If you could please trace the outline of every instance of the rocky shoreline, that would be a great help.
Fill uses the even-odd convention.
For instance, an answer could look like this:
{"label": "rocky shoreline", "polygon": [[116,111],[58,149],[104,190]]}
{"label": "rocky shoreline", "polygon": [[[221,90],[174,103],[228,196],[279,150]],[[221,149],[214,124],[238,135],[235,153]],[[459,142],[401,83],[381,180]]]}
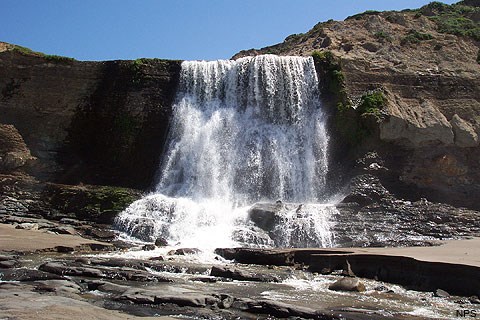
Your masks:
{"label": "rocky shoreline", "polygon": [[[70,319],[85,319],[85,314],[78,313],[88,305],[87,317],[95,315],[98,319],[173,316],[180,319],[194,316],[209,319],[268,319],[294,317],[301,319],[386,319],[381,309],[367,304],[366,308],[342,307],[342,299],[347,299],[349,305],[360,299],[370,299],[373,295],[379,299],[407,299],[402,290],[390,283],[396,283],[411,289],[421,290],[422,299],[440,299],[441,303],[459,308],[478,309],[480,262],[475,260],[478,255],[478,245],[465,245],[469,240],[454,242],[460,244],[451,248],[444,246],[408,248],[372,248],[322,249],[216,249],[217,258],[206,262],[193,258],[199,250],[183,248],[174,249],[118,241],[115,232],[90,222],[66,218],[55,221],[39,217],[3,214],[0,226],[0,317],[20,319],[28,319],[41,310],[55,310],[52,314],[44,313],[39,319],[57,319],[71,313]],[[324,305],[307,305],[303,302],[259,294],[285,289],[291,280],[325,284],[320,295],[335,296],[337,291],[348,292],[349,296],[337,296],[335,303],[326,301]],[[470,260],[455,260],[443,262],[434,251],[444,247],[444,258],[457,249],[469,254]],[[410,252],[401,252],[405,249],[416,250],[424,249],[433,254],[432,261],[423,261]],[[398,311],[391,311],[396,319],[423,319],[421,315],[414,316]],[[29,306],[21,309],[22,301],[13,297],[30,300]],[[427,257],[426,253],[419,252],[416,256]]]}

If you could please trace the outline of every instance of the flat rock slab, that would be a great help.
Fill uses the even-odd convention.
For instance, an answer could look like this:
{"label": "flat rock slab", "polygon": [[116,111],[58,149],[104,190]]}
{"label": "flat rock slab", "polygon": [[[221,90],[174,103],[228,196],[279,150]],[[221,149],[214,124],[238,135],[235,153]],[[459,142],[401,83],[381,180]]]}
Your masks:
{"label": "flat rock slab", "polygon": [[94,245],[111,246],[110,244],[86,239],[79,236],[62,234],[53,234],[35,230],[16,229],[12,225],[0,224],[0,251],[31,252],[47,250],[55,250],[55,247],[69,247],[76,248],[85,245]]}
{"label": "flat rock slab", "polygon": [[176,319],[171,317],[139,317],[123,313],[118,311],[101,308],[93,305],[87,302],[71,298],[28,291],[20,287],[11,286],[4,291],[0,286],[0,319],[12,319],[25,320],[29,319],[48,320],[60,319],[79,320],[89,319],[106,320],[114,319],[125,320],[133,319],[152,320],[159,320]]}

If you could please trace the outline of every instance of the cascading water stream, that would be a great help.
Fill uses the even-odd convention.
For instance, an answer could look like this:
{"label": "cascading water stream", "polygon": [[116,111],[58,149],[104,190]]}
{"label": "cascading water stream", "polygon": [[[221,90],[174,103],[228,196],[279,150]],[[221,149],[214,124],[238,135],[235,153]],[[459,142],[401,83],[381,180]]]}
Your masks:
{"label": "cascading water stream", "polygon": [[[332,246],[332,236],[329,231],[330,215],[335,208],[325,203],[326,174],[328,170],[328,137],[325,127],[325,118],[320,106],[317,76],[312,58],[265,55],[225,61],[187,61],[183,62],[166,152],[164,156],[156,192],[134,203],[117,217],[116,225],[119,230],[147,241],[152,241],[159,237],[165,238],[171,244],[196,247],[219,247],[238,245],[287,246]],[[278,204],[275,227],[259,229],[248,212],[249,205],[263,201],[274,202],[278,200],[287,203],[299,203],[298,207]]]}

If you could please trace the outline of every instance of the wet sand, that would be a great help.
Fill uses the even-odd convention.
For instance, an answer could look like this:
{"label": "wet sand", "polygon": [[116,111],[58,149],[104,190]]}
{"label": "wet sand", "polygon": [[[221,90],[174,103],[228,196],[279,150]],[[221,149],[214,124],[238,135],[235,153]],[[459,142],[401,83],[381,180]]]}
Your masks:
{"label": "wet sand", "polygon": [[0,224],[0,251],[31,252],[53,249],[58,246],[73,247],[80,247],[84,245],[96,244],[110,246],[110,244],[92,240],[86,239],[76,235],[69,235],[48,233],[41,230],[33,230],[15,229],[14,225]]}

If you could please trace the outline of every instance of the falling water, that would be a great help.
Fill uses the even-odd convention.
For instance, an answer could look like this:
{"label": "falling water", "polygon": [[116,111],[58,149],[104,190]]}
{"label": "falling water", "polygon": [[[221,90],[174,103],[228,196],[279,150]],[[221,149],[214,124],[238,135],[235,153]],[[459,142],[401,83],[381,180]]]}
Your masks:
{"label": "falling water", "polygon": [[[320,203],[325,202],[325,180],[328,169],[328,137],[325,127],[325,117],[320,107],[317,75],[311,58],[266,55],[225,61],[183,61],[166,153],[161,168],[156,192],[134,203],[118,216],[116,227],[133,236],[149,241],[161,236],[173,244],[197,247],[213,247],[239,245],[287,246],[332,246],[332,237],[329,232],[330,216],[334,206]],[[311,203],[299,209],[283,205],[275,212],[276,225],[269,230],[255,225],[248,209],[252,204],[263,201],[274,202],[278,200],[284,203]]]}

